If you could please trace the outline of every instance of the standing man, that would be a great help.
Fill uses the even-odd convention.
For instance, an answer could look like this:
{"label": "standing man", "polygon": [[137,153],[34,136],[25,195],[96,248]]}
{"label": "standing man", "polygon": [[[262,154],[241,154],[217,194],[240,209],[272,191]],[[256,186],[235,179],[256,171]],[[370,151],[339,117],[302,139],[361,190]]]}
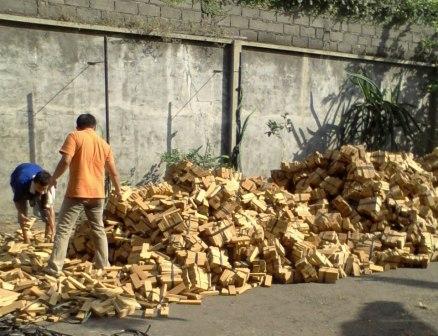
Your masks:
{"label": "standing man", "polygon": [[53,206],[55,195],[55,191],[54,187],[49,188],[51,175],[37,164],[31,163],[23,163],[16,167],[11,175],[10,182],[14,195],[13,200],[18,213],[18,221],[22,230],[23,238],[25,243],[29,244],[30,242],[28,229],[26,225],[29,220],[27,213],[28,208],[27,203],[36,208],[46,225],[45,230],[45,237],[47,241],[52,241],[54,232],[54,228],[55,214]]}
{"label": "standing man", "polygon": [[92,236],[95,248],[95,254],[94,261],[97,268],[103,268],[109,266],[108,255],[108,244],[103,222],[103,215],[105,196],[104,182],[106,169],[114,186],[116,195],[120,196],[120,183],[112,152],[109,144],[96,134],[96,118],[90,114],[81,114],[77,119],[77,130],[68,135],[60,151],[62,156],[53,174],[51,184],[56,185],[58,179],[69,167],[69,179],[66,194],[59,214],[59,218],[55,236],[53,250],[46,269],[46,273],[57,276],[63,267],[71,234],[76,225],[77,219],[83,208],[92,229]]}

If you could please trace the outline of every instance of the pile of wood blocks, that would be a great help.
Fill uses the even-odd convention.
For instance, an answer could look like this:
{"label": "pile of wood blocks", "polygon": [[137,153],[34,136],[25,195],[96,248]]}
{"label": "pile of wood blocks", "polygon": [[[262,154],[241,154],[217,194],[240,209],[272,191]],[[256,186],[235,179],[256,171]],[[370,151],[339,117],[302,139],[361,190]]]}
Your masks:
{"label": "pile of wood blocks", "polygon": [[169,316],[169,304],[200,304],[205,297],[217,295],[236,295],[258,286],[270,287],[272,283],[322,282],[331,284],[346,276],[362,276],[399,267],[427,267],[428,263],[438,259],[438,236],[437,228],[438,198],[437,177],[432,174],[428,157],[421,161],[425,168],[408,153],[396,154],[384,152],[367,152],[361,146],[345,146],[338,150],[332,150],[322,154],[317,152],[300,162],[282,163],[281,169],[272,172],[272,178],[244,178],[241,173],[223,167],[214,171],[202,169],[186,161],[170,168],[163,183],[138,187],[124,187],[122,200],[110,197],[105,222],[109,244],[111,267],[101,270],[94,269],[91,261],[95,251],[90,230],[86,222],[79,226],[69,249],[69,256],[61,277],[55,278],[41,272],[49,257],[52,244],[44,243],[43,232],[34,232],[33,245],[20,243],[19,231],[15,238],[4,240],[0,264],[0,316],[13,311],[19,321],[55,321],[72,318],[83,320],[92,314],[96,316],[128,316],[140,309],[144,316]]}

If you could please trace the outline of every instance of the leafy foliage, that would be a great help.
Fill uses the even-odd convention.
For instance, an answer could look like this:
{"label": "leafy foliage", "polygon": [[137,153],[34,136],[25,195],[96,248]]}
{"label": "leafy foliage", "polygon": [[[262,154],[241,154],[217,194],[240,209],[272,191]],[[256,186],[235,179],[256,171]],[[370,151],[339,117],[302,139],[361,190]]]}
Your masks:
{"label": "leafy foliage", "polygon": [[279,122],[278,122],[274,120],[269,120],[267,123],[268,131],[264,133],[268,135],[268,137],[273,136],[277,136],[275,137],[281,138],[282,134],[281,136],[282,131],[292,132],[292,122],[290,118],[288,117],[289,113],[285,113],[281,115],[283,121]]}
{"label": "leafy foliage", "polygon": [[243,4],[256,5],[264,5],[270,8],[292,13],[300,12],[314,16],[321,15],[326,15],[341,19],[364,20],[378,22],[390,22],[395,24],[414,23],[420,23],[432,25],[438,23],[438,2],[435,0],[408,0],[404,1],[392,0],[381,1],[369,0],[240,0],[239,2]]}
{"label": "leafy foliage", "polygon": [[211,146],[208,142],[204,151],[204,152],[201,151],[203,146],[198,147],[185,152],[178,149],[173,149],[169,152],[163,153],[160,160],[170,166],[174,165],[182,161],[187,160],[192,162],[199,166],[207,169],[214,168],[222,166],[229,166],[229,158],[226,156],[215,156],[213,155]]}
{"label": "leafy foliage", "polygon": [[[430,25],[438,25],[438,0],[387,0],[383,1],[369,0],[199,0],[203,8],[207,8],[209,13],[219,12],[222,5],[233,3],[251,6],[260,6],[288,13],[301,13],[313,16],[324,15],[334,17],[340,20],[346,19],[355,20],[362,20],[382,23],[389,22],[394,24],[415,23]],[[183,0],[166,0],[174,2],[180,2]]]}
{"label": "leafy foliage", "polygon": [[404,105],[398,103],[399,93],[400,93],[401,79],[395,89],[391,91],[385,90],[381,90],[372,80],[361,74],[348,74],[353,84],[359,88],[363,96],[363,100],[358,101],[343,113],[340,123],[339,136],[339,145],[350,144],[366,144],[369,150],[378,150],[382,149],[394,151],[412,148],[415,142],[419,137],[422,132],[420,125]]}

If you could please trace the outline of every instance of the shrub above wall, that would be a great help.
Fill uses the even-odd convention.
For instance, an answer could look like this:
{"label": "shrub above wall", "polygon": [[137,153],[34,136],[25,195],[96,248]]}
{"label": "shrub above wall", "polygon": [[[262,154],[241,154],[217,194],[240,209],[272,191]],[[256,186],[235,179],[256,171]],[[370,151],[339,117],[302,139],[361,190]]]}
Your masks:
{"label": "shrub above wall", "polygon": [[337,52],[433,62],[435,58],[436,50],[436,41],[437,6],[433,1],[417,0],[403,1],[337,0],[333,1],[313,0],[178,0],[68,0],[46,1],[24,0],[1,0],[0,5],[0,13],[92,24],[131,28],[148,33],[160,34],[177,33],[215,37],[224,37]]}

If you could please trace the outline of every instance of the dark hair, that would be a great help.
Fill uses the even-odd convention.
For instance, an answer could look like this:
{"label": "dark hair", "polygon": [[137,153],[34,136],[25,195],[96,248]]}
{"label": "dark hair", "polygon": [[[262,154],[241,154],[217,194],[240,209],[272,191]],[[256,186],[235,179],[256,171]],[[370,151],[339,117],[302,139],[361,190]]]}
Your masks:
{"label": "dark hair", "polygon": [[97,122],[95,117],[92,115],[88,113],[86,114],[81,114],[77,119],[76,124],[78,129],[92,128],[96,126]]}
{"label": "dark hair", "polygon": [[51,175],[50,173],[44,170],[36,174],[33,181],[43,186],[47,186],[48,185],[50,181]]}

